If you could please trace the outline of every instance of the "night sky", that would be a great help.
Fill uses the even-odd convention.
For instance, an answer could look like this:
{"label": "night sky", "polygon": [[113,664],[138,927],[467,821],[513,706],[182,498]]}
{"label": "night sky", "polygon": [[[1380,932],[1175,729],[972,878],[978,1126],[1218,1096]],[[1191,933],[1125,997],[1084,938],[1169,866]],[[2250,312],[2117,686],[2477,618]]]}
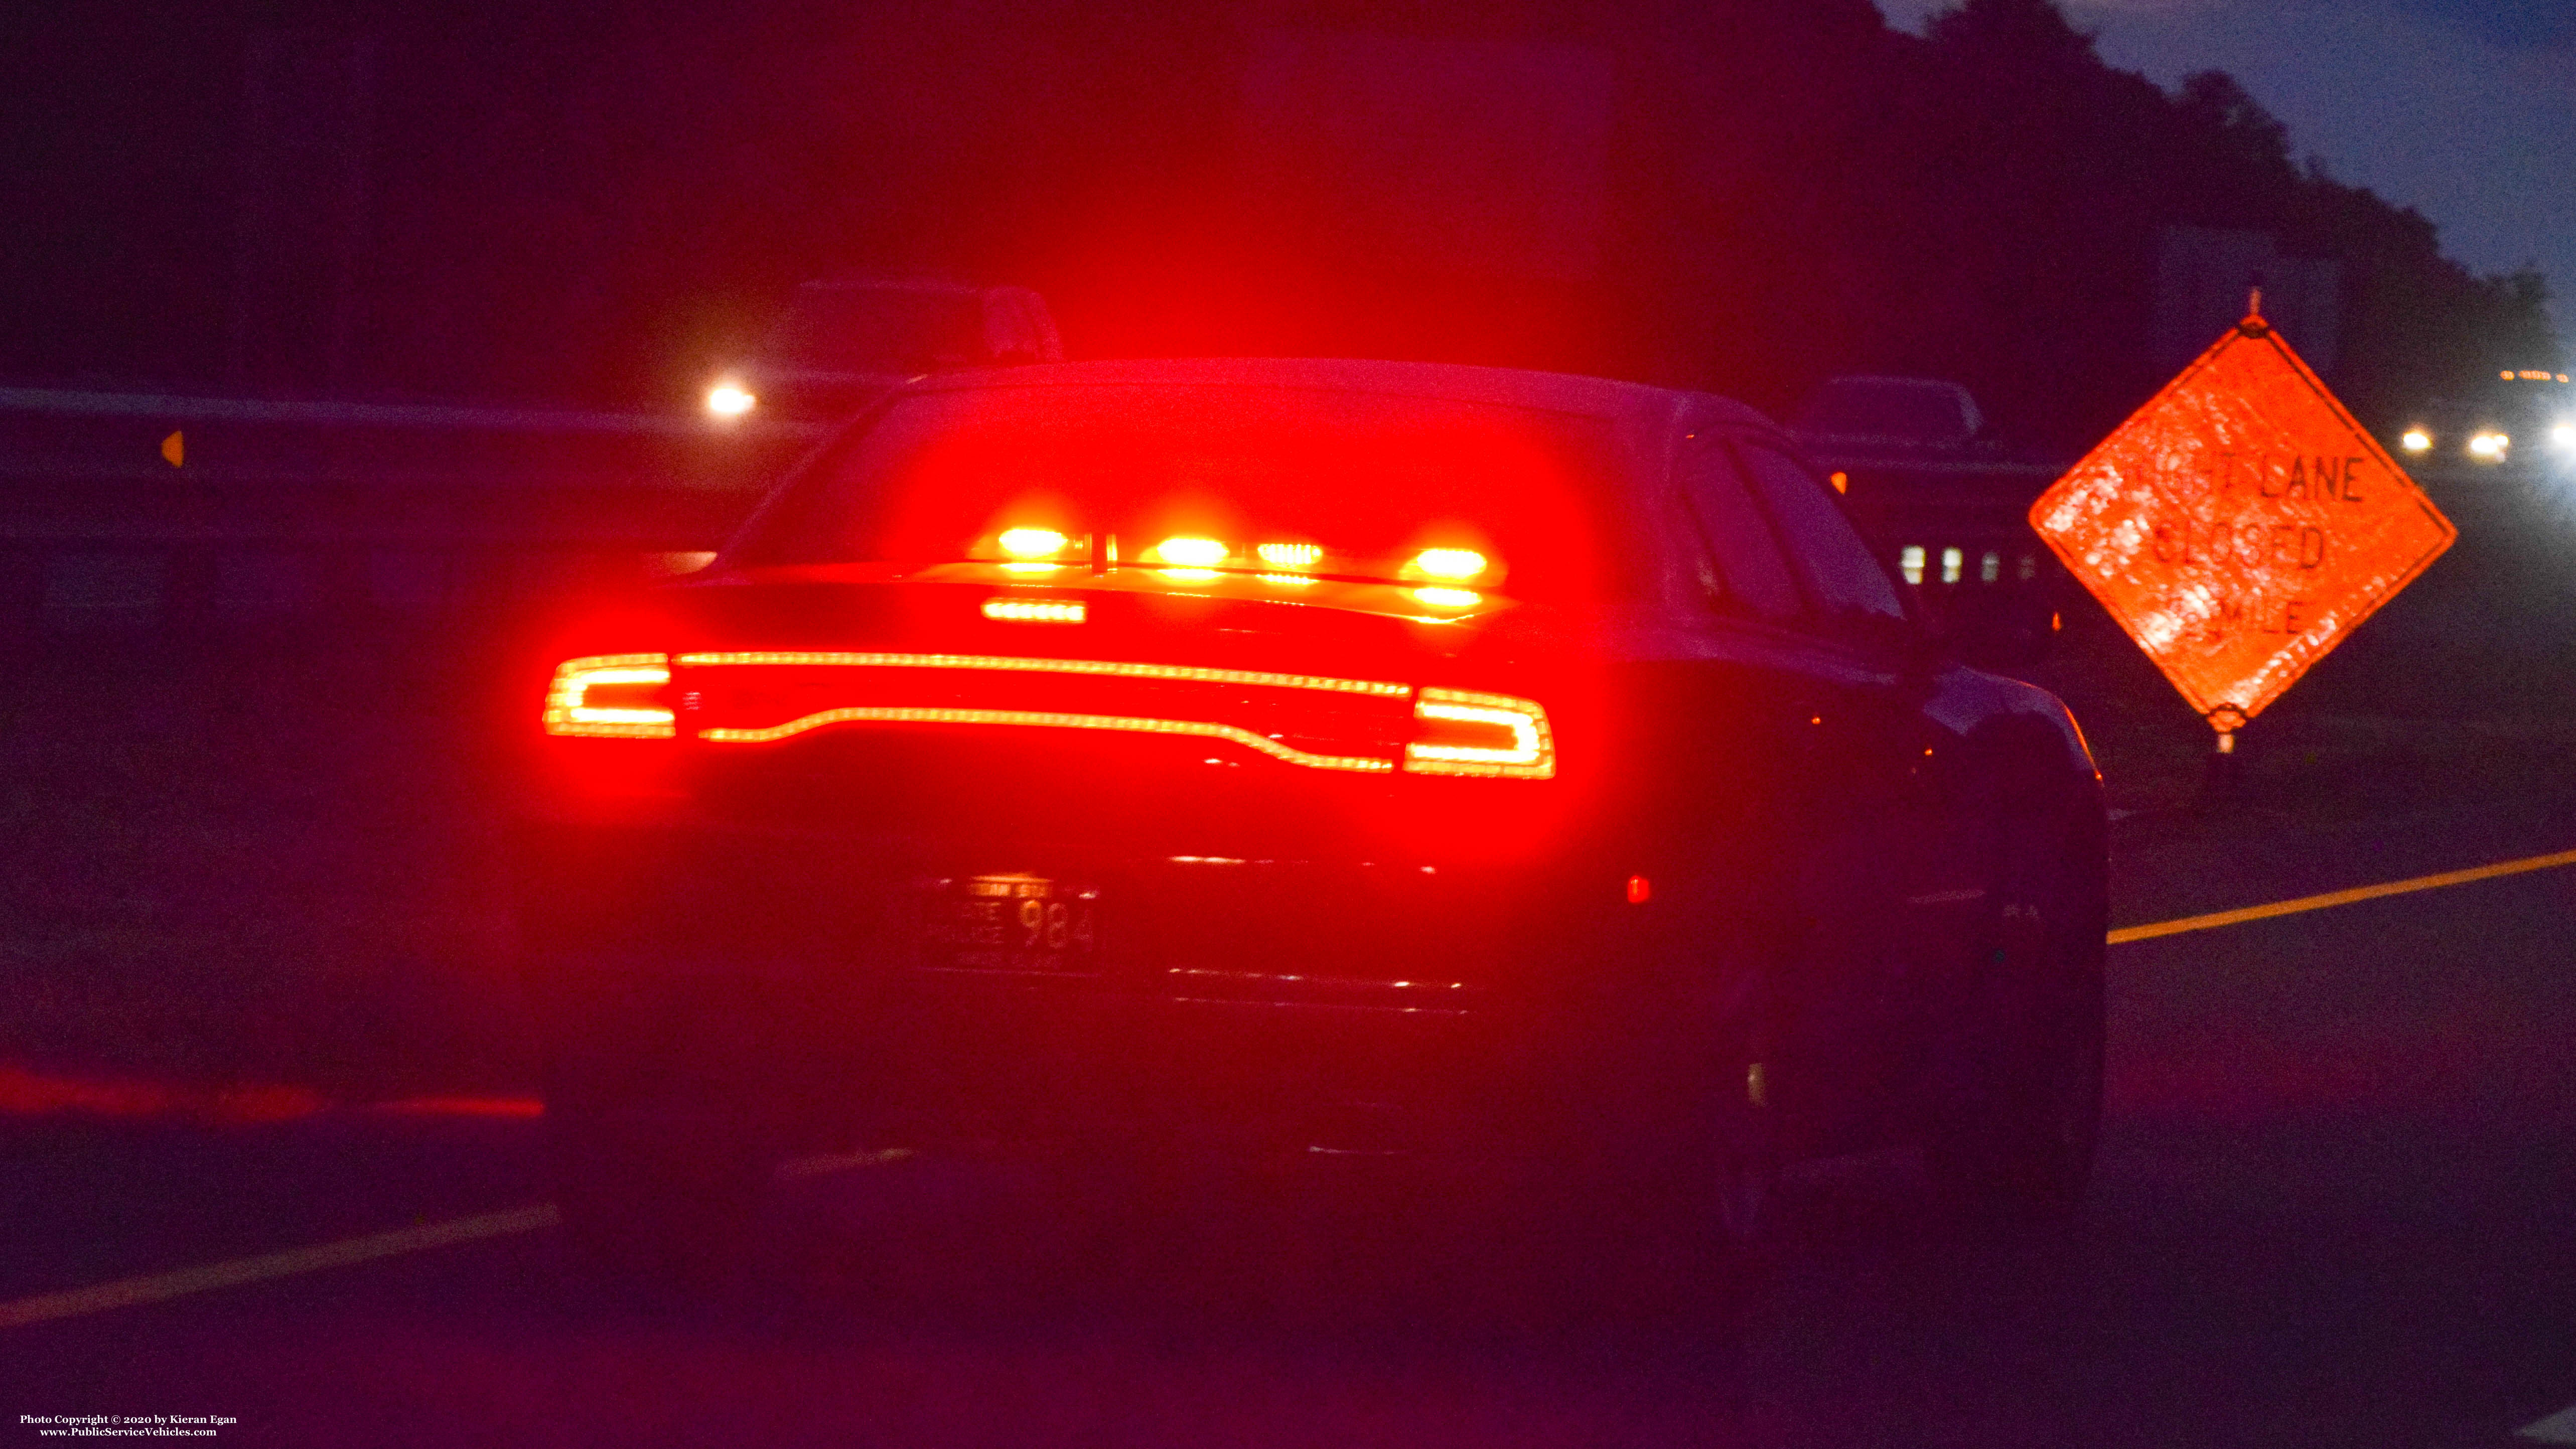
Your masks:
{"label": "night sky", "polygon": [[[2225,69],[2289,127],[2295,152],[2319,158],[2333,176],[2420,211],[2439,226],[2445,253],[2483,274],[2536,265],[2548,278],[2561,340],[2576,332],[2576,0],[2067,0],[2063,7],[2076,26],[2095,35],[2103,59],[2169,87],[2194,70]],[[1950,0],[1877,0],[1892,22],[1913,30]]]}

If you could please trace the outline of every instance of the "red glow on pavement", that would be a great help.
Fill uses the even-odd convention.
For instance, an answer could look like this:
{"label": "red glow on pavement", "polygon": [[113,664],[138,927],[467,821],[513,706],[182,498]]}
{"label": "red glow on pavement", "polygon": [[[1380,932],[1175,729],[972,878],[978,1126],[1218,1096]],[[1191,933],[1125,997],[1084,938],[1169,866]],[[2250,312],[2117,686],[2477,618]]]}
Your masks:
{"label": "red glow on pavement", "polygon": [[408,1114],[511,1118],[535,1118],[543,1115],[544,1105],[541,1099],[530,1097],[424,1097],[377,1104],[375,1110]]}
{"label": "red glow on pavement", "polygon": [[[213,1126],[246,1126],[297,1120],[339,1106],[310,1088],[279,1084],[201,1084],[118,1077],[51,1075],[13,1064],[0,1064],[0,1116],[80,1115],[125,1119],[155,1119]],[[416,1115],[527,1119],[542,1116],[543,1102],[534,1096],[426,1096],[372,1104],[370,1110]]]}
{"label": "red glow on pavement", "polygon": [[75,1114],[124,1118],[167,1118],[217,1125],[251,1125],[297,1119],[321,1111],[327,1103],[310,1089],[279,1085],[213,1086],[165,1083],[128,1079],[59,1077],[39,1074],[20,1066],[0,1065],[0,1114],[19,1116]]}

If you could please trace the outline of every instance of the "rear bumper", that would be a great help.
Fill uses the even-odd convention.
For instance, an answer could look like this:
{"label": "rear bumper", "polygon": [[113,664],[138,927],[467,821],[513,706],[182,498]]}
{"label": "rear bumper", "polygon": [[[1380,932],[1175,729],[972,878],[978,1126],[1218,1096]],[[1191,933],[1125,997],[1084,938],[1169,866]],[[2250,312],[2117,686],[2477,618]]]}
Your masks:
{"label": "rear bumper", "polygon": [[[1123,854],[1066,843],[1023,842],[1004,851],[900,838],[539,822],[526,828],[520,877],[531,997],[558,1056],[557,1098],[721,1100],[817,1141],[919,1144],[949,1139],[1037,1139],[1136,1129],[1202,1133],[1252,1147],[1436,1150],[1599,1130],[1605,1117],[1636,1124],[1722,1056],[1711,982],[1675,976],[1652,914],[1551,862],[1465,867],[1434,861]],[[1077,884],[1097,895],[1098,951],[1072,970],[926,945],[924,907],[962,879],[1002,874]]]}

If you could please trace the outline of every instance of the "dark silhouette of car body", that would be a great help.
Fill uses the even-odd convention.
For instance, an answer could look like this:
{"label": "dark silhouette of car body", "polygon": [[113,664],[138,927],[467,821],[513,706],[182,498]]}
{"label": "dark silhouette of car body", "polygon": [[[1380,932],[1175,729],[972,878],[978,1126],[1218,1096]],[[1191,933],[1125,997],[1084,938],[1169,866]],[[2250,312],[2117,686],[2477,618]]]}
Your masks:
{"label": "dark silhouette of car body", "polygon": [[1722,398],[1570,376],[1383,362],[1226,360],[1035,366],[926,379],[882,401],[788,477],[712,567],[560,634],[524,812],[521,909],[569,1230],[596,1259],[632,1266],[680,1260],[740,1223],[769,1166],[794,1153],[853,1147],[1094,1143],[1274,1161],[1343,1150],[1568,1167],[1730,1222],[1773,1166],[1802,1157],[1921,1140],[1941,1179],[1984,1203],[2067,1212],[2088,1172],[2100,1082],[2105,823],[2097,774],[2068,710],[2043,690],[1968,667],[1926,629],[1779,429]]}

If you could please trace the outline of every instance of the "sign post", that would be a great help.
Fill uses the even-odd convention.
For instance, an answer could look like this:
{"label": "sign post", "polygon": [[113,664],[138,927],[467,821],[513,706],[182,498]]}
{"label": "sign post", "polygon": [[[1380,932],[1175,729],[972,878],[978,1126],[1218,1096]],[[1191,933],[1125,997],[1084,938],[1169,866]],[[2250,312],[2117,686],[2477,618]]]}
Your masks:
{"label": "sign post", "polygon": [[[2261,315],[2258,289],[2244,318],[2041,496],[2029,514],[2033,528],[2216,732],[2216,755],[2233,756],[2234,735],[2453,543],[2457,531],[2373,437],[2360,427]],[[2214,778],[2234,763],[2213,759]]]}

